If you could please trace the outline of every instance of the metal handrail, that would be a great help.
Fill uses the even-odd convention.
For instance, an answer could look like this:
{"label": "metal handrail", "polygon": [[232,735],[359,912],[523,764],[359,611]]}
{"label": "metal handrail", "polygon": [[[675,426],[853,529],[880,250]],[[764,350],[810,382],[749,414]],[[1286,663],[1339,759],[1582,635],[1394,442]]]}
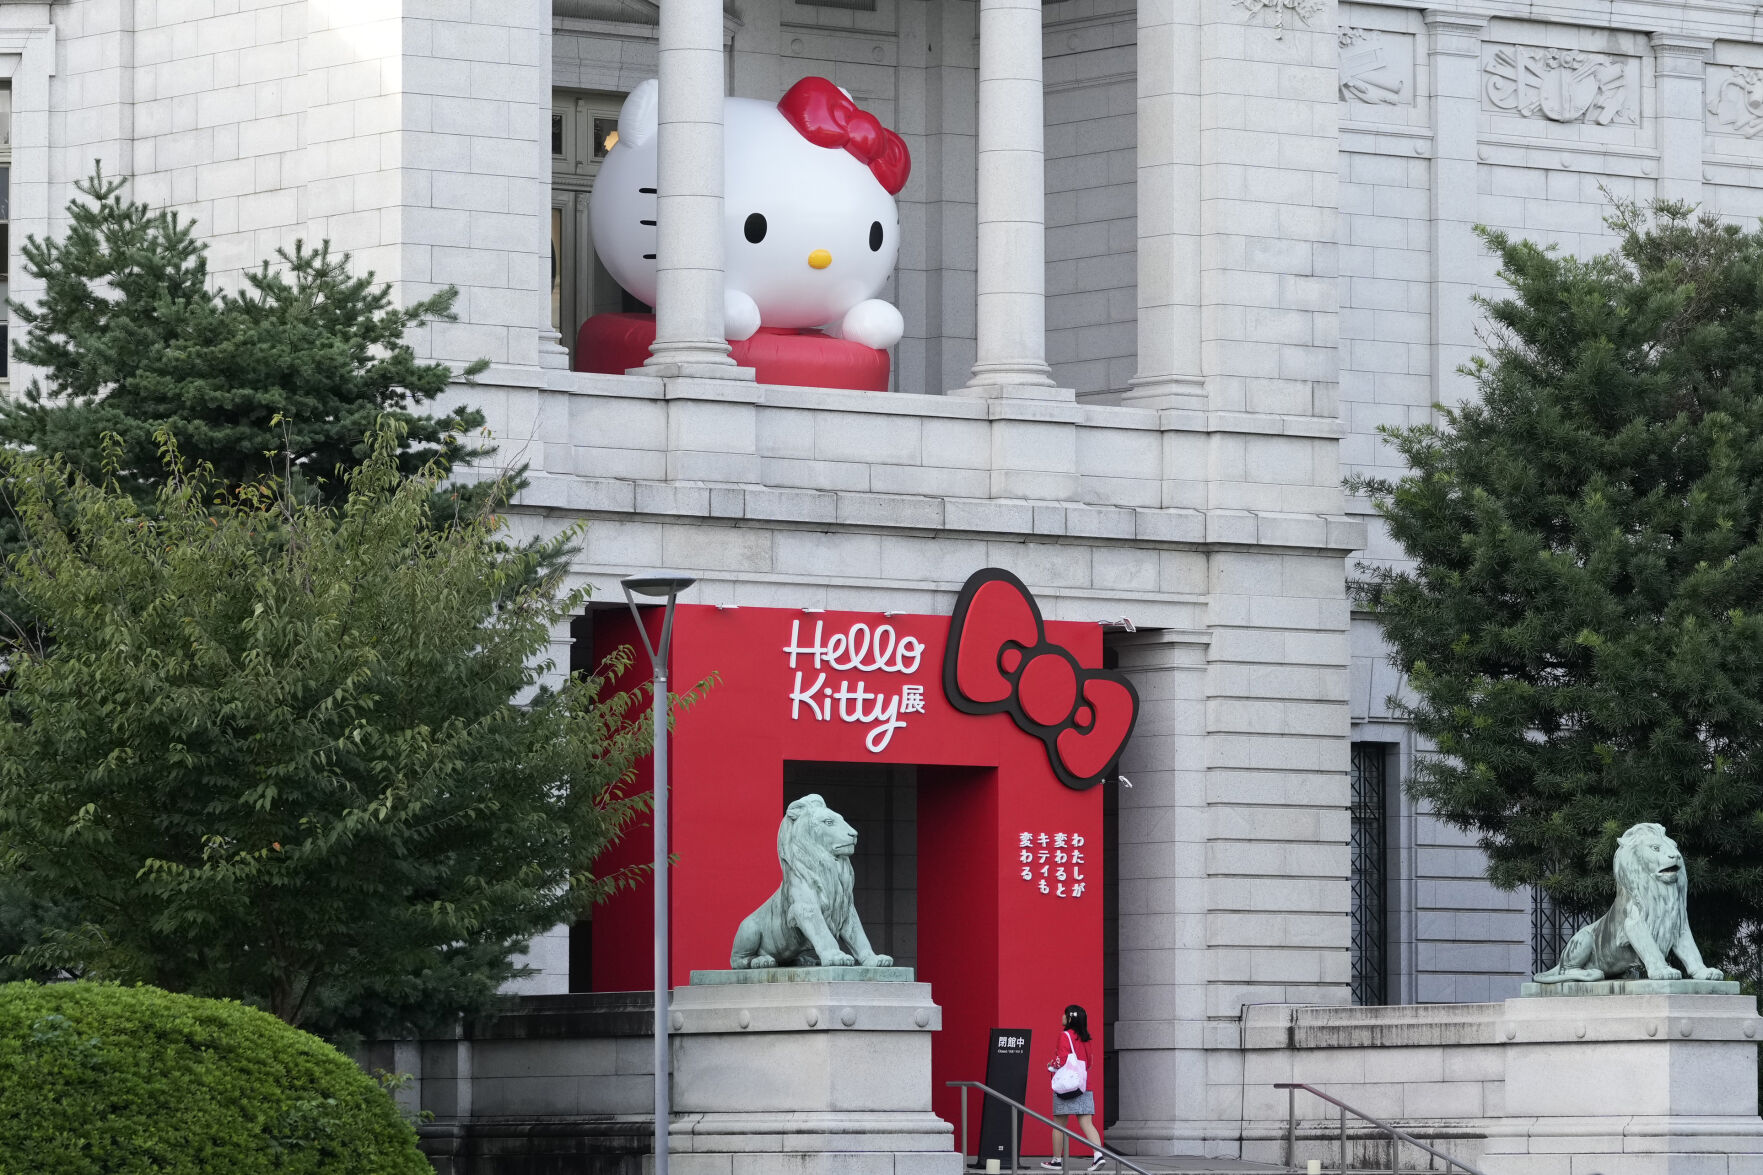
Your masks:
{"label": "metal handrail", "polygon": [[[1140,1175],[1153,1174],[1105,1147],[1094,1145],[1086,1138],[982,1083],[975,1081],[947,1081],[945,1086],[961,1088],[961,1145],[964,1164],[968,1153],[968,1118],[967,1089],[976,1089],[1009,1105],[1012,1109],[1010,1136],[1011,1172],[1019,1170],[1021,1157],[1019,1153],[1021,1114],[1026,1114],[1064,1134],[1069,1138],[1090,1147],[1096,1154],[1114,1160],[1117,1175],[1123,1166]],[[1065,1158],[1069,1160],[1069,1142],[1065,1149]]]}
{"label": "metal handrail", "polygon": [[1395,1142],[1399,1140],[1415,1146],[1435,1157],[1444,1160],[1446,1175],[1458,1168],[1469,1175],[1486,1175],[1482,1171],[1460,1159],[1451,1156],[1388,1123],[1382,1121],[1310,1085],[1302,1083],[1275,1083],[1274,1088],[1288,1090],[1288,1122],[1285,1151],[1285,1167],[1295,1170],[1295,1139],[1296,1133],[1295,1092],[1301,1089],[1339,1108],[1339,1122],[1340,1170],[1343,1175],[1347,1174],[1347,1149],[1346,1116],[1348,1112],[1386,1133],[1391,1137],[1391,1175],[1398,1175],[1398,1163]]}

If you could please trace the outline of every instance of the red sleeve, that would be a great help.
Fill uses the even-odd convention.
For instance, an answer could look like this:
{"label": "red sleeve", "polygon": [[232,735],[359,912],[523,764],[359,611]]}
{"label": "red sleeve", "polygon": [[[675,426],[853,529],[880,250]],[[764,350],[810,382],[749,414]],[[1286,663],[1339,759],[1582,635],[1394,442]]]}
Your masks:
{"label": "red sleeve", "polygon": [[1062,1066],[1067,1058],[1071,1055],[1073,1035],[1068,1031],[1061,1031],[1055,1062],[1056,1066]]}

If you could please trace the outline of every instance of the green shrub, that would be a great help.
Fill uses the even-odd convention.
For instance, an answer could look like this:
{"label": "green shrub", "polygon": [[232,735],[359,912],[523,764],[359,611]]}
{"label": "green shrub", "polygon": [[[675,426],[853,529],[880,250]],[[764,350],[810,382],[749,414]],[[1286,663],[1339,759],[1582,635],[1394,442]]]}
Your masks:
{"label": "green shrub", "polygon": [[325,1175],[431,1175],[432,1170],[417,1148],[414,1133],[376,1083],[334,1047],[263,1012],[232,1002],[177,995],[153,988],[77,983],[42,985],[27,982],[0,985],[0,1175],[243,1175],[321,1172]]}

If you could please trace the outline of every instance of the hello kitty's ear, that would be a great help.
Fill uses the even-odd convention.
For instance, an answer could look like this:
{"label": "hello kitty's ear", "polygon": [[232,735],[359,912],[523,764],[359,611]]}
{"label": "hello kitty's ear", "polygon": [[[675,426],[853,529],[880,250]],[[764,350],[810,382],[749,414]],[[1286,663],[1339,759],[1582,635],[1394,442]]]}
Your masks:
{"label": "hello kitty's ear", "polygon": [[619,142],[634,147],[640,146],[655,134],[658,124],[658,80],[648,78],[632,90],[621,107],[618,124]]}

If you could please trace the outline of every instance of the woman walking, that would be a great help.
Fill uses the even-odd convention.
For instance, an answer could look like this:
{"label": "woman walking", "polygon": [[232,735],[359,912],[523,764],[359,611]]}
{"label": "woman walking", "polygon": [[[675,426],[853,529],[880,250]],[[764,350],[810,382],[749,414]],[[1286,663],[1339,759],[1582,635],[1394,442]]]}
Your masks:
{"label": "woman walking", "polygon": [[[1092,1121],[1095,1110],[1094,1097],[1088,1086],[1088,1076],[1095,1066],[1085,1008],[1074,1004],[1065,1008],[1058,1052],[1047,1068],[1053,1072],[1053,1114],[1061,1126],[1069,1128],[1071,1118],[1076,1116],[1079,1128],[1096,1154],[1086,1172],[1095,1172],[1102,1166],[1101,1141]],[[1068,1137],[1059,1131],[1053,1131],[1053,1157],[1041,1164],[1045,1170],[1062,1171],[1069,1144]]]}

